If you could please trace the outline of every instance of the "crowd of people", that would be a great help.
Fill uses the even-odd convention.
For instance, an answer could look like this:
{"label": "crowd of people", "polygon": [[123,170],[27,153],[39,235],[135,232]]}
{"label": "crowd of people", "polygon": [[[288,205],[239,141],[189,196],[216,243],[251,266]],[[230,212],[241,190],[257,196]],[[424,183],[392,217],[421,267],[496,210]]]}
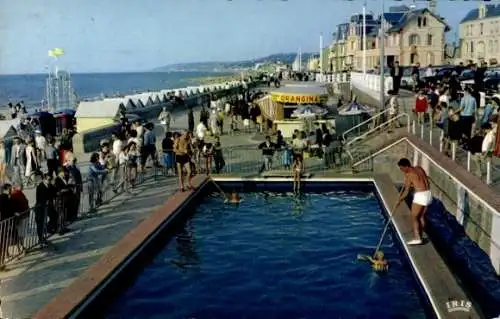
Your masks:
{"label": "crowd of people", "polygon": [[[462,88],[457,76],[457,72],[453,72],[439,83],[423,83],[420,79],[417,71],[414,72],[415,82],[415,103],[413,109],[418,124],[431,123],[427,129],[438,127],[442,129],[443,134],[443,152],[451,157],[453,145],[471,152],[478,163],[478,170],[481,175],[485,174],[485,161],[494,154],[499,154],[500,150],[495,150],[496,133],[500,100],[496,97],[485,95],[485,107],[480,107],[481,100],[480,93],[484,88],[484,74],[486,67],[483,63],[479,66],[471,63],[461,69],[470,69],[474,74],[474,83]],[[388,104],[390,116],[395,117],[399,114],[400,103],[397,90],[390,90]],[[414,68],[418,71],[418,65]]]}

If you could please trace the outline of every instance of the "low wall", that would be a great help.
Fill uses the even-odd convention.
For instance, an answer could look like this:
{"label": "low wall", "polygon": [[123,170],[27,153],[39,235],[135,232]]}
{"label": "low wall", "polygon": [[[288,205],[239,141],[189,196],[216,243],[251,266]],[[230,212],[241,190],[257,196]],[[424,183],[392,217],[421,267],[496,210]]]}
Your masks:
{"label": "low wall", "polygon": [[[394,181],[402,182],[403,178],[402,174],[396,167],[398,161],[402,156],[411,159],[414,165],[419,165],[425,169],[431,181],[431,190],[434,197],[439,199],[450,213],[455,217],[459,224],[463,226],[468,237],[476,243],[490,258],[492,264],[498,274],[500,273],[500,201],[497,192],[484,183],[474,175],[466,170],[431,146],[411,135],[406,135],[395,138],[391,147],[375,156],[373,168],[376,173],[388,173]],[[394,163],[393,167],[386,163]]]}

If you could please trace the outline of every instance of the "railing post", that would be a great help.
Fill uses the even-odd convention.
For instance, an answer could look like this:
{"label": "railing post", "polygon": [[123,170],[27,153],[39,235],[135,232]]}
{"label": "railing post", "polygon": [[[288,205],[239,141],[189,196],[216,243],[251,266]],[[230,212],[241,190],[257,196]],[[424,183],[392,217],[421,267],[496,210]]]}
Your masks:
{"label": "railing post", "polygon": [[486,182],[488,185],[491,184],[491,159],[489,156],[486,163]]}
{"label": "railing post", "polygon": [[469,171],[470,173],[471,169],[471,153],[469,150],[467,153],[467,171]]}
{"label": "railing post", "polygon": [[444,131],[441,131],[440,135],[439,146],[439,151],[442,152],[443,152],[443,145],[444,135]]}
{"label": "railing post", "polygon": [[414,119],[412,122],[412,134],[416,135],[416,123]]}
{"label": "railing post", "polygon": [[421,123],[420,128],[421,132],[420,130],[420,136],[423,141],[424,137],[424,123]]}
{"label": "railing post", "polygon": [[433,135],[433,131],[431,127],[429,137],[429,144],[432,145]]}
{"label": "railing post", "polygon": [[452,142],[452,160],[456,161],[455,160],[456,156],[456,142]]}
{"label": "railing post", "polygon": [[410,117],[411,116],[407,115],[407,127],[408,133],[411,133],[411,122]]}

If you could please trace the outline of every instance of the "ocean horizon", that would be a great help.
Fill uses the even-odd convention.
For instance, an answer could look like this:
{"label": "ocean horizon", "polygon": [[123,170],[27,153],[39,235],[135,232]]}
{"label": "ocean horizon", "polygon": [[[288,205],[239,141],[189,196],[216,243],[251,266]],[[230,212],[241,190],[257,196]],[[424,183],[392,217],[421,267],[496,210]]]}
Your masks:
{"label": "ocean horizon", "polygon": [[[76,93],[79,99],[92,99],[107,96],[125,95],[150,91],[157,91],[165,89],[172,89],[199,85],[201,78],[230,75],[234,73],[224,72],[164,72],[160,71],[138,72],[132,72],[89,73],[71,73],[73,85]],[[5,107],[10,101],[14,104],[23,100],[26,106],[36,106],[41,104],[42,100],[45,100],[45,82],[47,77],[47,73],[36,74],[0,75],[0,106]]]}

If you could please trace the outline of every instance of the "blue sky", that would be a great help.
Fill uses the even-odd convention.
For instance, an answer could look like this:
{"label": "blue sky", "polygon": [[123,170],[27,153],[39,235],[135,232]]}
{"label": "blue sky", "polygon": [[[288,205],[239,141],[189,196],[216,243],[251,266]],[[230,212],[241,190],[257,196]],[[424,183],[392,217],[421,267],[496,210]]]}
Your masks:
{"label": "blue sky", "polygon": [[[60,46],[67,52],[58,63],[74,72],[113,72],[146,70],[173,63],[203,61],[224,61],[254,58],[280,52],[295,52],[300,45],[303,51],[319,51],[319,33],[325,34],[325,45],[331,41],[331,34],[337,24],[344,22],[352,13],[361,12],[363,1],[325,0],[289,0],[285,2],[277,0],[70,0],[0,0],[0,74],[42,73],[50,61],[46,54],[49,49]],[[470,9],[477,7],[477,2],[438,0],[438,12],[446,18],[453,29],[450,34],[452,38],[459,22]],[[381,9],[381,0],[368,0],[367,8],[378,14]],[[386,7],[402,3],[386,0]]]}

